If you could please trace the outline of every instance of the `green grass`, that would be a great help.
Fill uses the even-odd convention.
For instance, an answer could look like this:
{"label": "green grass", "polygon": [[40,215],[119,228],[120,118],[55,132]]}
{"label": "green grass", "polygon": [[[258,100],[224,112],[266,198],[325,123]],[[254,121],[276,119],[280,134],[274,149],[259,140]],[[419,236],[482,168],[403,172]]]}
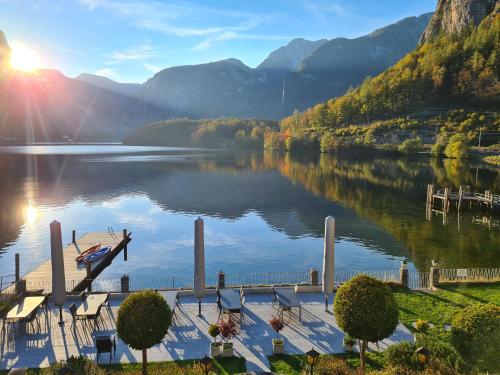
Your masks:
{"label": "green grass", "polygon": [[466,305],[474,303],[486,303],[490,302],[495,304],[500,305],[500,283],[494,284],[457,285],[441,286],[439,291],[413,291],[405,289],[395,289],[394,294],[400,310],[400,319],[408,328],[413,329],[412,323],[418,319],[425,319],[432,323],[437,327],[441,327],[445,323],[450,323],[454,315]]}
{"label": "green grass", "polygon": [[[303,370],[307,368],[305,357],[304,355],[288,355],[274,355],[268,357],[271,371],[279,374],[290,375],[298,375],[303,373]],[[367,370],[371,371],[383,368],[384,362],[382,353],[371,353],[367,353]],[[356,369],[360,364],[359,353],[351,352],[353,353],[342,353],[327,355],[329,356],[346,360],[349,366]]]}

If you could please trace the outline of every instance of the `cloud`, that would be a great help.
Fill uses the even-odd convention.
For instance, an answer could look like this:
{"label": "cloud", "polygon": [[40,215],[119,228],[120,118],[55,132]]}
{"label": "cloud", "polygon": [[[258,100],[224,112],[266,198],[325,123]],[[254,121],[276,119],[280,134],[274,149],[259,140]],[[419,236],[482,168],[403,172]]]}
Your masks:
{"label": "cloud", "polygon": [[163,69],[162,67],[151,64],[145,63],[142,65],[149,71],[153,73],[157,73]]}
{"label": "cloud", "polygon": [[271,35],[261,34],[250,34],[240,33],[232,31],[228,31],[214,37],[210,37],[203,40],[193,47],[193,50],[203,50],[207,49],[211,47],[218,42],[238,39],[243,40],[289,40],[293,38],[289,36]]}
{"label": "cloud", "polygon": [[348,16],[350,12],[349,8],[344,4],[340,1],[329,1],[327,2],[321,1],[317,2],[309,2],[305,3],[304,8],[306,11],[315,17],[315,19],[321,22],[328,22],[332,15],[337,17],[344,18]]}
{"label": "cloud", "polygon": [[115,69],[109,68],[101,68],[95,72],[96,75],[103,76],[111,79],[118,80],[121,78],[120,76]]}
{"label": "cloud", "polygon": [[[113,16],[122,18],[135,27],[159,32],[180,37],[205,37],[194,48],[198,50],[210,48],[215,42],[226,40],[240,38],[243,32],[251,30],[264,23],[269,22],[275,17],[271,14],[261,14],[228,10],[223,10],[186,2],[173,3],[155,2],[143,2],[135,0],[122,1],[114,0],[79,0],[89,11],[103,10],[108,12]],[[206,23],[216,20],[225,26],[213,25],[203,25],[195,27],[190,25],[199,24],[201,19]],[[251,35],[247,35],[244,39],[250,39]]]}
{"label": "cloud", "polygon": [[155,47],[148,44],[140,44],[142,45],[135,46],[125,50],[115,51],[111,52],[108,56],[109,60],[105,64],[109,65],[126,61],[142,61],[146,60],[151,57],[155,56]]}

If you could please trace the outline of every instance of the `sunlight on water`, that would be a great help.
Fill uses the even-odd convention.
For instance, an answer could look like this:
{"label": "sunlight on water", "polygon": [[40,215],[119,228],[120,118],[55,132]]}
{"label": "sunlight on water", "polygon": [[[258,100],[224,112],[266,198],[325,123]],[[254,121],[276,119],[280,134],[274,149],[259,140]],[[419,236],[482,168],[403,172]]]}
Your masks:
{"label": "sunlight on water", "polygon": [[36,207],[31,206],[33,205],[29,205],[24,208],[24,215],[26,223],[26,224],[30,225],[35,223],[37,220],[39,216],[39,212]]}

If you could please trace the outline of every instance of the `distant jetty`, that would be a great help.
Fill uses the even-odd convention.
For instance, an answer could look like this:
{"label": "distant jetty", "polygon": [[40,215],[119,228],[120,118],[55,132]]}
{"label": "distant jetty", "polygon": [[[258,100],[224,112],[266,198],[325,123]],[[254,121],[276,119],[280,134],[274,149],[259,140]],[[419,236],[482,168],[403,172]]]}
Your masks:
{"label": "distant jetty", "polygon": [[471,192],[470,186],[460,186],[458,191],[453,191],[448,187],[436,189],[433,184],[427,184],[427,197],[426,204],[431,207],[434,207],[435,201],[441,201],[442,212],[448,212],[453,201],[457,210],[459,211],[468,203],[470,211],[475,206],[481,208],[487,208],[492,209],[500,207],[500,195],[496,195],[487,189],[484,193],[479,193]]}

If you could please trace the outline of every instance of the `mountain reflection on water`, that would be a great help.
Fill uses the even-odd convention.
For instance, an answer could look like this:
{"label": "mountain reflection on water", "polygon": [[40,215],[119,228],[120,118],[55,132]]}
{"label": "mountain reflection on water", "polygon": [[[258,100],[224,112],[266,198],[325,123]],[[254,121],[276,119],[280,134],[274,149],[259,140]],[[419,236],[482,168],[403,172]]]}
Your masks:
{"label": "mountain reflection on water", "polygon": [[21,154],[0,148],[0,192],[2,199],[0,210],[0,275],[12,274],[14,252],[20,252],[22,269],[25,273],[50,255],[48,225],[54,219],[62,221],[64,241],[69,242],[72,228],[80,235],[89,231],[106,231],[109,226],[116,231],[126,228],[133,232],[128,263],[118,258],[102,277],[117,277],[124,273],[151,277],[192,273],[193,220],[200,215],[206,219],[207,272],[248,272],[302,270],[321,266],[324,218],[331,214],[337,219],[336,268],[360,270],[395,269],[403,258],[409,258],[418,269],[427,269],[431,259],[439,259],[444,267],[500,267],[500,231],[472,223],[472,214],[466,211],[461,214],[459,231],[456,212],[450,213],[448,224],[444,225],[440,216],[427,221],[425,215],[425,186],[432,182],[437,186],[471,185],[472,190],[500,192],[500,174],[498,169],[448,160],[440,161],[423,157],[412,159],[381,157],[339,157],[324,155],[317,157],[300,157],[266,152],[242,153],[171,149],[135,149],[130,153],[125,146],[107,146],[102,149],[121,147],[112,153],[96,153],[96,147],[75,146],[78,150],[62,152],[63,146],[46,146],[44,153]]}

